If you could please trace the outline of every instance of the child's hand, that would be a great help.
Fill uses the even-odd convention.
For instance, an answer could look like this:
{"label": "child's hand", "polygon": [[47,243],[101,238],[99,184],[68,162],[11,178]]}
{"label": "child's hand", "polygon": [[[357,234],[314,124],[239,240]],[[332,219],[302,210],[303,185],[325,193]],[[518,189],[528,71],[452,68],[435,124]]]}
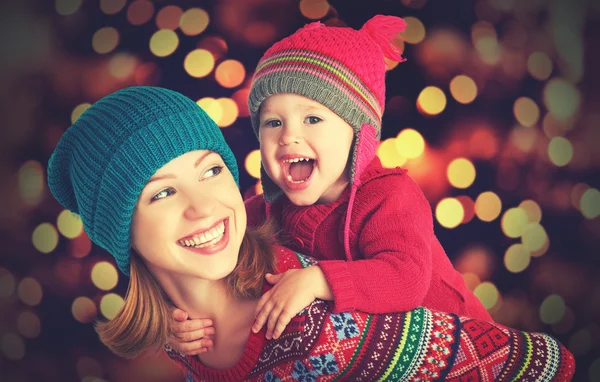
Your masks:
{"label": "child's hand", "polygon": [[170,315],[173,319],[173,334],[168,340],[168,344],[177,351],[186,355],[195,355],[207,352],[212,349],[213,343],[212,339],[215,333],[212,321],[209,319],[192,319],[188,320],[188,313],[177,308],[173,308]]}
{"label": "child's hand", "polygon": [[256,321],[252,328],[254,333],[259,332],[268,319],[266,338],[270,339],[279,337],[293,317],[317,298],[328,300],[333,300],[332,292],[321,270],[317,265],[302,269],[291,269],[279,275],[266,274],[266,280],[275,286],[264,294],[259,301],[256,308]]}

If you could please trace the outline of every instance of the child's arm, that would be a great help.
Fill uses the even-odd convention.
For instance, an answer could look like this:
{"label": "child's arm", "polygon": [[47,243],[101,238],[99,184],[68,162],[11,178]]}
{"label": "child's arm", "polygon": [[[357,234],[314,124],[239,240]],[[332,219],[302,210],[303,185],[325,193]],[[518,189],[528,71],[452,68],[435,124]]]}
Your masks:
{"label": "child's arm", "polygon": [[319,264],[333,292],[334,298],[333,311],[337,312],[360,310],[371,313],[378,313],[408,311],[421,305],[430,285],[432,273],[432,256],[431,247],[434,237],[431,207],[420,189],[406,174],[394,174],[374,179],[361,186],[356,195],[350,231],[350,243],[358,234],[358,250],[365,260],[351,261],[320,261]]}

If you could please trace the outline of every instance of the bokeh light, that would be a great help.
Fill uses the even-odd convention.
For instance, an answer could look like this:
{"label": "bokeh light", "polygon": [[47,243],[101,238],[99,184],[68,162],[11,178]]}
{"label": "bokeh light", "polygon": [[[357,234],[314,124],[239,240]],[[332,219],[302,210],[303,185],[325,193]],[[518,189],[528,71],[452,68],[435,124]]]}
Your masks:
{"label": "bokeh light", "polygon": [[300,11],[304,17],[314,20],[322,19],[324,17],[329,13],[330,5],[327,0],[301,0],[299,5]]}
{"label": "bokeh light", "polygon": [[180,19],[179,25],[182,32],[189,36],[195,36],[200,34],[205,31],[205,30],[209,24],[210,18],[208,13],[204,9],[198,8],[191,8],[184,12]]}
{"label": "bokeh light", "polygon": [[31,339],[38,337],[41,331],[41,324],[40,320],[37,315],[32,312],[28,311],[24,311],[17,317],[17,327],[19,332],[23,337]]}
{"label": "bokeh light", "polygon": [[478,21],[472,26],[471,31],[472,42],[476,49],[482,61],[489,65],[493,65],[499,62],[500,58],[500,47],[498,43],[496,30],[493,25],[485,21]]}
{"label": "bokeh light", "polygon": [[244,66],[240,62],[236,60],[225,60],[218,65],[215,71],[215,78],[218,83],[222,86],[226,88],[232,88],[240,85],[244,80],[246,74]]}
{"label": "bokeh light", "polygon": [[538,80],[543,81],[547,80],[550,76],[552,72],[552,67],[553,67],[551,59],[545,53],[539,52],[533,52],[528,56],[527,66],[529,74],[534,78]]}
{"label": "bokeh light", "polygon": [[167,5],[158,11],[156,18],[156,24],[159,29],[171,30],[173,31],[177,29],[180,25],[180,21],[183,15],[183,10],[179,6],[173,5]]}
{"label": "bokeh light", "polygon": [[261,157],[260,150],[257,149],[250,152],[247,156],[245,160],[245,168],[248,173],[253,177],[260,180],[260,173]]}
{"label": "bokeh light", "polygon": [[486,281],[481,283],[475,288],[473,292],[479,299],[485,308],[489,310],[493,308],[498,302],[500,297],[499,292],[497,288],[493,283]]}
{"label": "bokeh light", "polygon": [[81,296],[74,299],[71,307],[71,311],[74,318],[78,321],[82,323],[90,323],[96,318],[97,314],[97,310],[96,306],[93,301],[89,297]]}
{"label": "bokeh light", "polygon": [[58,233],[56,229],[52,224],[48,223],[42,223],[37,226],[33,232],[32,237],[32,241],[35,248],[39,251],[43,253],[49,253],[53,251],[56,247],[58,243],[59,238]]}
{"label": "bokeh light", "polygon": [[125,53],[118,53],[110,60],[108,69],[110,74],[114,77],[118,79],[125,79],[133,74],[137,63],[137,59],[133,56],[129,54]]}
{"label": "bokeh light", "polygon": [[18,288],[18,295],[22,302],[30,306],[36,306],[41,302],[43,293],[40,285],[35,279],[30,277],[26,277],[19,283]]}
{"label": "bokeh light", "polygon": [[448,165],[447,172],[447,176],[450,183],[453,187],[461,189],[465,189],[472,185],[475,179],[476,175],[476,171],[474,166],[472,162],[465,158],[456,158]]}
{"label": "bokeh light", "polygon": [[2,338],[2,352],[6,358],[10,360],[17,361],[21,360],[25,355],[25,344],[23,340],[17,335],[9,332],[4,334]]}
{"label": "bokeh light", "polygon": [[196,49],[187,54],[184,60],[184,68],[187,73],[191,76],[197,78],[205,77],[213,70],[215,62],[213,55],[209,51],[202,49]]}
{"label": "bokeh light", "polygon": [[507,270],[513,273],[518,273],[523,271],[529,266],[531,257],[530,253],[524,245],[516,243],[510,246],[505,253],[504,258],[504,263]]}
{"label": "bokeh light", "polygon": [[121,308],[123,304],[123,298],[115,293],[110,293],[103,296],[100,302],[100,310],[104,317],[110,320],[114,318],[117,314]]}
{"label": "bokeh light", "polygon": [[154,5],[151,1],[145,0],[134,0],[129,6],[127,12],[127,18],[130,23],[135,26],[144,24],[148,22],[152,17],[154,13]]}
{"label": "bokeh light", "polygon": [[434,116],[440,114],[445,108],[447,103],[445,94],[440,88],[433,86],[428,86],[422,90],[417,99],[417,104],[419,111],[426,115]]}
{"label": "bokeh light", "polygon": [[397,136],[395,141],[398,153],[403,157],[409,159],[413,159],[419,157],[424,153],[425,147],[425,143],[424,139],[421,134],[417,131],[411,128],[403,129]]}
{"label": "bokeh light", "polygon": [[541,224],[537,223],[528,223],[525,227],[521,238],[523,245],[528,251],[533,252],[541,250],[544,246],[548,239],[547,233]]}
{"label": "bokeh light", "polygon": [[119,13],[125,6],[126,4],[126,0],[100,0],[100,5],[99,3],[100,10],[104,13],[108,15],[111,15]]}
{"label": "bokeh light", "polygon": [[230,98],[235,101],[238,109],[238,117],[246,117],[250,116],[249,108],[248,107],[248,103],[249,89],[245,88],[236,91]]}
{"label": "bokeh light", "polygon": [[229,98],[220,98],[216,100],[219,104],[221,108],[222,112],[221,118],[216,122],[218,126],[223,128],[232,125],[236,120],[238,116],[238,107],[235,101]]}
{"label": "bokeh light", "polygon": [[474,273],[470,272],[467,272],[463,274],[463,276],[465,283],[469,290],[473,291],[481,282],[481,281],[478,275]]}
{"label": "bokeh light", "polygon": [[412,16],[408,16],[403,18],[407,25],[405,31],[400,34],[406,43],[417,44],[424,40],[426,33],[425,28],[422,22],[418,19]]}
{"label": "bokeh light", "polygon": [[475,203],[469,196],[463,195],[455,197],[461,204],[463,208],[464,214],[463,221],[462,219],[461,224],[465,224],[469,222],[474,218],[475,214]]}
{"label": "bokeh light", "polygon": [[572,206],[579,211],[581,211],[581,199],[584,193],[590,188],[587,184],[583,183],[579,183],[575,184],[572,189],[570,196]]}
{"label": "bokeh light", "polygon": [[95,32],[92,38],[92,47],[95,52],[101,54],[105,54],[110,52],[114,50],[117,46],[120,38],[119,33],[115,28],[111,27],[103,27]]}
{"label": "bokeh light", "polygon": [[520,237],[523,233],[528,222],[528,218],[526,212],[522,209],[517,207],[506,210],[501,220],[501,224],[502,230],[506,236],[512,238],[516,238]]}
{"label": "bokeh light", "polygon": [[83,103],[78,105],[73,109],[73,110],[71,114],[71,123],[75,123],[75,121],[92,105],[89,103]]}
{"label": "bokeh light", "polygon": [[573,157],[573,147],[571,143],[566,138],[562,137],[553,137],[550,141],[548,145],[548,155],[550,159],[553,164],[560,167],[565,166],[570,162]]}
{"label": "bokeh light", "polygon": [[473,79],[465,75],[458,75],[451,80],[450,85],[450,91],[452,95],[456,101],[462,104],[468,104],[474,101],[477,96],[477,86]]}
{"label": "bokeh light", "polygon": [[496,193],[490,191],[486,191],[481,193],[477,198],[475,202],[475,213],[479,219],[485,222],[490,222],[494,220],[498,217],[500,213],[502,208],[502,204],[501,200]]}
{"label": "bokeh light", "polygon": [[580,210],[586,219],[594,219],[600,216],[600,191],[595,188],[590,188],[583,192],[580,201]]}
{"label": "bokeh light", "polygon": [[69,252],[72,257],[78,258],[82,258],[86,256],[90,253],[92,245],[91,241],[85,231],[83,231],[82,234],[73,239],[69,241]]}
{"label": "bokeh light", "polygon": [[215,99],[211,97],[206,97],[197,101],[197,103],[218,125],[218,121],[220,121],[223,115],[223,110],[220,103]]}
{"label": "bokeh light", "polygon": [[584,355],[589,352],[592,346],[592,334],[588,328],[583,328],[573,333],[568,342],[567,347],[572,352],[576,359]]}
{"label": "bokeh light", "polygon": [[0,268],[0,299],[7,299],[12,296],[16,289],[16,282],[15,278],[10,271],[4,268]]}
{"label": "bokeh light", "polygon": [[78,215],[71,212],[67,210],[63,210],[59,215],[57,219],[57,226],[60,233],[67,238],[72,239],[80,235],[83,230],[83,225],[81,219]]}
{"label": "bokeh light", "polygon": [[118,281],[118,273],[115,267],[111,263],[104,261],[102,261],[95,264],[91,272],[91,279],[94,285],[98,288],[104,291],[108,291],[112,289],[117,285]]}
{"label": "bokeh light", "polygon": [[458,226],[463,220],[464,216],[464,210],[462,204],[455,198],[443,198],[437,205],[435,213],[436,217],[438,221],[443,227],[450,228],[454,228]]}
{"label": "bokeh light", "polygon": [[515,102],[513,107],[513,111],[516,119],[520,124],[526,127],[530,127],[536,124],[539,119],[540,115],[539,107],[537,105],[532,99],[525,97],[519,97]]}
{"label": "bokeh light", "polygon": [[557,120],[562,121],[568,120],[570,118],[578,111],[581,99],[580,92],[573,84],[562,78],[554,78],[549,80],[544,88],[543,93],[544,104]]}
{"label": "bokeh light", "polygon": [[396,138],[388,138],[381,142],[380,143],[377,150],[377,155],[381,161],[383,167],[392,168],[404,165],[406,163],[406,159],[399,153],[397,145]]}
{"label": "bokeh light", "polygon": [[179,44],[179,39],[176,33],[169,29],[162,29],[155,32],[150,39],[150,50],[155,56],[160,57],[165,57],[171,55],[177,48]]}
{"label": "bokeh light", "polygon": [[513,145],[522,152],[527,153],[531,151],[535,144],[539,134],[536,129],[528,128],[518,125],[512,129],[510,135],[510,139]]}
{"label": "bokeh light", "polygon": [[565,302],[561,296],[553,294],[546,297],[542,303],[540,307],[540,318],[543,323],[550,324],[554,324],[559,323],[565,313]]}
{"label": "bokeh light", "polygon": [[68,16],[73,14],[77,12],[80,8],[82,4],[82,0],[55,0],[55,8],[58,14],[62,16]]}
{"label": "bokeh light", "polygon": [[20,168],[18,174],[19,193],[24,203],[30,206],[36,206],[42,199],[45,186],[45,177],[42,165],[36,161],[26,161]]}
{"label": "bokeh light", "polygon": [[529,222],[534,223],[539,223],[542,218],[542,213],[541,208],[538,203],[532,200],[523,200],[518,207],[522,209],[526,212]]}

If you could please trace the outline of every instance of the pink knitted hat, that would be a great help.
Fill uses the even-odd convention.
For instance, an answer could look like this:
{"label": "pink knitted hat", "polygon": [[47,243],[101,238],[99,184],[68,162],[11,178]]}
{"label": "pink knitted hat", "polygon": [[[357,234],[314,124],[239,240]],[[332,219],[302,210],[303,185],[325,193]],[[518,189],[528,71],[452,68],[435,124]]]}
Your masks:
{"label": "pink knitted hat", "polygon": [[[319,22],[310,23],[290,36],[274,44],[262,57],[255,72],[249,96],[249,107],[253,129],[258,136],[260,104],[269,96],[281,93],[291,93],[301,95],[318,102],[329,108],[352,126],[355,134],[355,141],[352,150],[352,160],[350,178],[352,185],[358,177],[360,168],[367,164],[374,156],[381,129],[381,121],[385,103],[385,84],[386,64],[383,57],[396,61],[403,61],[400,50],[390,40],[405,29],[406,23],[399,17],[377,15],[366,22],[360,30],[344,27],[329,27]],[[265,200],[272,203],[282,192],[261,168],[261,178]]]}

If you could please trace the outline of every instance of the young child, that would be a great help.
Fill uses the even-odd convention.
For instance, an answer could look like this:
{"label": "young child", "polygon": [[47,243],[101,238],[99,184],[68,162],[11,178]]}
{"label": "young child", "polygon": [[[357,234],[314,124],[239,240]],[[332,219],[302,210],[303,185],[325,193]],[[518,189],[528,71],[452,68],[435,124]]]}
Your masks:
{"label": "young child", "polygon": [[[318,22],[311,23],[273,45],[262,57],[255,72],[249,96],[249,106],[253,128],[259,139],[262,160],[261,179],[264,193],[250,199],[246,202],[249,226],[261,225],[268,217],[276,219],[290,248],[319,260],[318,267],[290,270],[277,276],[267,275],[267,281],[275,286],[259,300],[254,331],[258,332],[267,322],[267,338],[277,338],[292,318],[314,300],[305,286],[325,277],[331,292],[330,299],[334,313],[358,310],[370,313],[380,313],[408,311],[419,306],[487,321],[492,319],[477,297],[467,288],[461,274],[455,270],[434,233],[431,207],[420,189],[402,168],[384,169],[376,155],[385,103],[385,58],[401,62],[401,54],[391,43],[392,38],[405,29],[405,22],[399,17],[376,15],[359,30],[326,26]],[[175,331],[191,330],[195,323],[187,321]],[[182,344],[175,344],[178,349],[186,350]]]}

